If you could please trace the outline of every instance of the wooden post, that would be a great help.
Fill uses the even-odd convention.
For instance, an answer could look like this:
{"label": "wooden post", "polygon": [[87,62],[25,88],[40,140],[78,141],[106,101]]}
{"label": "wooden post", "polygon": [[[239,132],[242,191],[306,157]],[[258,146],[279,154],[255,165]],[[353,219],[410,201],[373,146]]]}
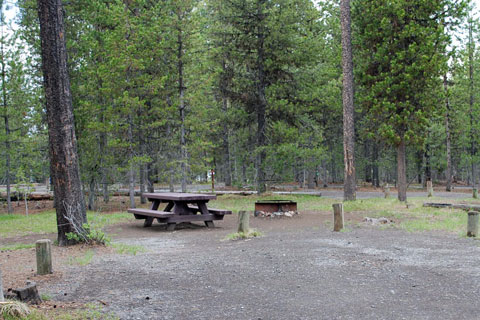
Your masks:
{"label": "wooden post", "polygon": [[3,302],[4,301],[3,288],[2,273],[0,268],[0,302]]}
{"label": "wooden post", "polygon": [[211,169],[211,173],[212,185],[212,192],[214,192],[215,188],[215,179],[214,177],[215,173],[214,169]]}
{"label": "wooden post", "polygon": [[247,234],[249,231],[249,220],[250,212],[246,211],[239,211],[238,214],[238,230],[239,234],[241,232]]}
{"label": "wooden post", "polygon": [[433,197],[433,186],[432,181],[427,181],[427,194],[428,192],[427,196],[429,197]]}
{"label": "wooden post", "polygon": [[389,198],[390,194],[390,188],[388,184],[386,184],[384,188],[384,197],[385,199]]}
{"label": "wooden post", "polygon": [[472,191],[472,195],[474,199],[478,199],[478,190],[477,188],[473,188]]}
{"label": "wooden post", "polygon": [[479,215],[480,213],[475,211],[470,211],[472,212],[468,212],[468,217],[467,236],[470,237],[477,237],[478,233]]}
{"label": "wooden post", "polygon": [[46,239],[36,241],[36,250],[37,270],[37,274],[40,275],[50,274],[53,272],[52,269],[51,243],[51,240]]}
{"label": "wooden post", "polygon": [[341,203],[331,205],[333,206],[334,214],[334,230],[332,231],[340,231],[344,226],[344,219],[343,204]]}

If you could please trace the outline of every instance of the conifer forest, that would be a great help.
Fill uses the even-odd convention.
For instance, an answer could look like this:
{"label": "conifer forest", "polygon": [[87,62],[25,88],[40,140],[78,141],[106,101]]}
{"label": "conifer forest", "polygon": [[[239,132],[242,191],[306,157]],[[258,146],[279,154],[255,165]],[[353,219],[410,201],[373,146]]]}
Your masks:
{"label": "conifer forest", "polygon": [[[190,184],[210,184],[214,172],[215,183],[238,189],[247,188],[262,193],[277,185],[288,183],[311,189],[345,183],[345,199],[354,199],[356,186],[397,186],[399,200],[405,200],[407,186],[426,184],[428,180],[451,191],[453,185],[478,186],[480,180],[480,27],[478,10],[472,0],[354,0],[350,1],[328,0],[95,0],[53,1],[19,0],[15,3],[1,1],[0,28],[0,115],[0,183],[13,193],[15,184],[50,183],[57,161],[78,164],[79,185],[69,185],[68,194],[84,193],[89,207],[95,200],[108,201],[110,194],[120,186],[130,190],[151,191],[159,184],[170,190],[185,192]],[[66,51],[60,47],[49,48],[59,56],[48,56],[46,47],[55,31],[64,40]],[[63,14],[62,21],[53,20],[41,6],[49,3]],[[79,156],[65,155],[55,147],[61,143],[71,143]],[[73,115],[57,111],[56,106],[70,99]],[[57,95],[51,85],[60,78],[63,90]],[[54,73],[52,64],[59,61],[66,58]],[[49,138],[52,127],[59,131]],[[64,120],[70,124],[59,128]]]}

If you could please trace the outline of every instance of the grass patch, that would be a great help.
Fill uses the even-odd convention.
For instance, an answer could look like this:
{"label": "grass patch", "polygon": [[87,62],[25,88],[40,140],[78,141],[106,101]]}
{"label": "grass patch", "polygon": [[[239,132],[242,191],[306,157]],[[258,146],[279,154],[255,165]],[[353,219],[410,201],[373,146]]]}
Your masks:
{"label": "grass patch", "polygon": [[[0,237],[5,237],[22,236],[32,234],[38,234],[57,233],[56,217],[56,212],[51,210],[40,213],[27,216],[18,214],[8,214],[0,215]],[[125,212],[108,214],[104,214],[93,212],[87,212],[87,218],[90,223],[94,222],[95,226],[98,228],[102,228],[108,225],[116,224],[131,219],[131,215]]]}
{"label": "grass patch", "polygon": [[52,298],[52,296],[48,294],[42,293],[41,295],[40,293],[40,298],[44,301],[50,301]]}
{"label": "grass patch", "polygon": [[87,251],[82,256],[76,257],[70,257],[69,260],[69,264],[83,266],[90,264],[95,254],[95,252],[91,249]]}
{"label": "grass patch", "polygon": [[239,240],[252,238],[259,237],[263,235],[262,233],[256,230],[251,230],[247,233],[241,232],[231,233],[233,234],[228,234],[225,239],[228,240]]}
{"label": "grass patch", "polygon": [[119,318],[112,313],[104,313],[101,307],[97,305],[93,304],[87,304],[84,308],[80,309],[70,310],[60,310],[62,309],[40,311],[38,310],[31,309],[29,314],[23,317],[18,317],[6,315],[0,315],[0,319],[9,320],[86,320],[84,319],[93,320],[118,320]]}
{"label": "grass patch", "polygon": [[17,244],[15,245],[10,245],[2,247],[0,247],[0,251],[11,251],[25,249],[35,248],[35,244]]}
{"label": "grass patch", "polygon": [[117,253],[121,254],[136,255],[137,253],[141,253],[146,252],[146,248],[142,246],[138,245],[130,245],[122,243],[113,243],[112,246],[115,250]]}
{"label": "grass patch", "polygon": [[[361,218],[366,217],[377,218],[384,217],[394,221],[394,224],[388,226],[388,228],[399,228],[410,232],[433,231],[443,231],[455,233],[465,233],[467,218],[466,212],[459,210],[422,207],[424,202],[442,202],[457,203],[466,202],[474,204],[478,204],[480,200],[472,199],[450,199],[446,200],[438,197],[412,197],[408,199],[408,203],[399,202],[393,194],[388,198],[360,199],[356,201],[350,201],[344,202],[344,212],[357,215]],[[211,201],[211,206],[223,209],[227,209],[235,211],[244,210],[254,210],[254,203],[258,200],[271,200],[288,199],[297,202],[298,210],[303,211],[313,211],[332,212],[332,204],[337,203],[342,201],[338,199],[329,199],[311,195],[268,195],[260,197],[257,195],[246,196],[232,195],[217,196],[217,200]],[[331,220],[324,223],[329,227],[331,226]],[[378,226],[381,228],[387,228],[387,226]]]}

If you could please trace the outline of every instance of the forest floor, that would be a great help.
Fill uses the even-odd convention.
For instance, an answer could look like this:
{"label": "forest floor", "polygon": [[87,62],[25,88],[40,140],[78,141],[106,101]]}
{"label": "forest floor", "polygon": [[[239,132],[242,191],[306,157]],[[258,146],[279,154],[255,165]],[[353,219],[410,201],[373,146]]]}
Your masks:
{"label": "forest floor", "polygon": [[[250,225],[263,235],[249,240],[227,241],[227,236],[236,231],[236,216],[232,215],[216,223],[216,228],[208,229],[198,224],[183,224],[173,232],[167,232],[162,224],[154,224],[152,228],[143,228],[140,220],[128,219],[105,228],[112,239],[112,245],[105,247],[78,246],[66,248],[53,247],[54,275],[35,276],[35,249],[0,250],[0,255],[5,289],[22,285],[26,279],[36,281],[46,302],[39,308],[46,313],[88,305],[97,305],[103,316],[110,315],[122,319],[419,319],[472,319],[480,317],[480,241],[465,238],[466,214],[459,210],[424,208],[420,206],[423,199],[413,200],[408,207],[393,199],[358,201],[354,204],[345,203],[346,227],[343,232],[332,232],[331,204],[335,201],[311,196],[297,196],[300,212],[297,217],[276,219],[251,218]],[[221,196],[214,207],[230,207],[235,210],[251,204],[255,197]],[[54,238],[53,234],[31,234],[22,236],[0,238],[0,246],[33,242],[40,238]],[[378,224],[364,221],[366,216],[375,218],[387,217],[392,223]]]}

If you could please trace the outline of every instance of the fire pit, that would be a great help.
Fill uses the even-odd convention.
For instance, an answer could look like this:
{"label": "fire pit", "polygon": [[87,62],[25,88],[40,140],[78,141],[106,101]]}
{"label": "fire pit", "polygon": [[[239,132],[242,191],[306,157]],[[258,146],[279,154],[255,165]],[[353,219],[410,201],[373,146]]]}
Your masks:
{"label": "fire pit", "polygon": [[255,217],[280,217],[282,216],[291,217],[294,215],[298,214],[297,207],[297,203],[293,201],[289,200],[263,200],[255,202],[255,211],[254,213]]}

